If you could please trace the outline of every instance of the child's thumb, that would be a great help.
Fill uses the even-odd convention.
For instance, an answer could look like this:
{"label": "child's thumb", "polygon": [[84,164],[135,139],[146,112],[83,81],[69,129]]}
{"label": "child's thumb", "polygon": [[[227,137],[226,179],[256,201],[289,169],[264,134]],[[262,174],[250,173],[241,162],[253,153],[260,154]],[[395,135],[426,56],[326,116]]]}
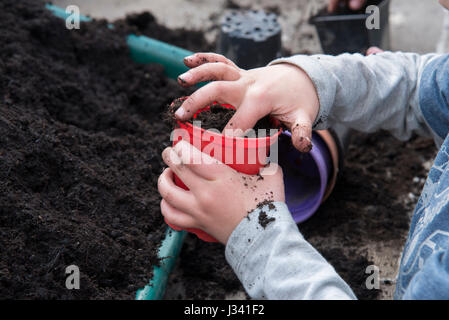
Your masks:
{"label": "child's thumb", "polygon": [[312,148],[312,124],[310,120],[305,119],[301,118],[296,121],[291,129],[292,137],[292,142],[295,148],[301,152],[305,153],[309,152]]}

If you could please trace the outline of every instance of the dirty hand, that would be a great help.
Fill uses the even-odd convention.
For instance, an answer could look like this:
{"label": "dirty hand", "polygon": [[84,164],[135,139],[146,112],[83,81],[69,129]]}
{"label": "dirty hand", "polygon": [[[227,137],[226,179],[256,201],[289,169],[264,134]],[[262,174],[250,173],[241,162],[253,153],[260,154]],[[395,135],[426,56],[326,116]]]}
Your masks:
{"label": "dirty hand", "polygon": [[[260,171],[260,176],[246,175],[238,172],[221,162],[206,155],[185,141],[179,141],[174,148],[168,147],[163,151],[162,156],[165,163],[169,166],[160,176],[158,182],[158,188],[162,197],[161,210],[166,222],[184,229],[189,228],[201,229],[225,245],[231,233],[248,213],[257,207],[258,203],[266,199],[268,200],[285,202],[282,170],[274,164],[269,173],[264,170]],[[174,184],[174,173],[178,176],[190,190],[185,190]]]}
{"label": "dirty hand", "polygon": [[319,103],[316,90],[311,80],[303,70],[298,67],[288,64],[278,64],[271,66],[249,70],[240,69],[231,61],[223,56],[212,53],[197,53],[184,59],[184,63],[192,69],[178,77],[178,82],[183,86],[190,86],[203,81],[213,81],[192,94],[175,113],[177,118],[184,121],[192,117],[195,112],[213,102],[226,103],[234,106],[238,109],[224,129],[239,129],[245,131],[254,127],[258,120],[269,114],[280,121],[290,129],[294,146],[301,152],[308,152],[311,148],[312,125],[315,120],[319,110]]}
{"label": "dirty hand", "polygon": [[339,4],[342,3],[346,3],[348,7],[352,10],[356,11],[362,9],[366,2],[366,0],[329,0],[328,3],[328,12],[334,12],[336,11]]}

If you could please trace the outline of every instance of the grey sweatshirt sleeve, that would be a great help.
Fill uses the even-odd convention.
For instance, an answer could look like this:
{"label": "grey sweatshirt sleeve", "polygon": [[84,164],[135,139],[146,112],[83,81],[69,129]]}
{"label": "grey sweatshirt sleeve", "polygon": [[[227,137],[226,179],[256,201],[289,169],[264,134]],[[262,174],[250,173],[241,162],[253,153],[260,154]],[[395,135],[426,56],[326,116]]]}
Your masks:
{"label": "grey sweatshirt sleeve", "polygon": [[[237,227],[231,235],[227,243],[225,252],[226,258],[250,296],[255,299],[308,299],[312,300],[335,299],[352,299],[356,298],[349,286],[344,282],[334,269],[301,235],[285,203],[279,202],[273,202],[274,208],[269,209],[267,205],[251,212]],[[263,212],[267,215],[264,219]]]}
{"label": "grey sweatshirt sleeve", "polygon": [[[313,129],[327,129],[337,122],[363,132],[372,132],[382,129],[387,130],[400,139],[408,139],[414,133],[426,136],[433,136],[437,142],[441,142],[426,122],[419,105],[419,90],[421,76],[425,67],[438,56],[432,54],[422,56],[410,53],[385,53],[368,56],[344,54],[336,57],[323,55],[307,56],[300,55],[276,60],[271,64],[288,63],[298,66],[308,74],[317,89],[320,105],[320,109]],[[233,232],[226,246],[226,257],[250,296],[257,299],[355,299],[354,294],[326,260],[303,238],[284,203],[275,203],[275,209],[264,208],[253,211]],[[269,222],[264,229],[259,220],[259,215],[262,210],[275,220]]]}
{"label": "grey sweatshirt sleeve", "polygon": [[403,140],[409,139],[413,132],[425,136],[434,136],[426,122],[419,107],[419,82],[424,68],[430,61],[439,56],[434,54],[420,55],[412,53],[393,52],[385,52],[365,57],[359,54],[343,54],[338,56],[318,55],[309,56],[299,55],[275,60],[270,64],[287,63],[298,66],[308,74],[317,89],[321,108],[314,124],[314,129],[327,129],[335,123],[340,123],[362,132],[372,132],[382,129],[390,131],[397,138]]}

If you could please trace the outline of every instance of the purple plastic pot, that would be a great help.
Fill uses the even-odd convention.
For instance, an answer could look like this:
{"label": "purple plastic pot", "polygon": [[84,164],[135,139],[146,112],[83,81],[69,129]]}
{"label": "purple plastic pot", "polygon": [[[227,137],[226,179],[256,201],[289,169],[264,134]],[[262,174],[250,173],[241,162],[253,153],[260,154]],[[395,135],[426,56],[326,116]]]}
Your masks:
{"label": "purple plastic pot", "polygon": [[319,134],[313,131],[312,140],[313,147],[309,154],[301,153],[293,146],[291,139],[291,133],[284,130],[279,139],[279,149],[280,153],[279,162],[283,170],[284,176],[286,203],[296,223],[303,222],[312,216],[316,211],[323,200],[330,180],[332,176],[333,167],[331,154],[326,144]]}

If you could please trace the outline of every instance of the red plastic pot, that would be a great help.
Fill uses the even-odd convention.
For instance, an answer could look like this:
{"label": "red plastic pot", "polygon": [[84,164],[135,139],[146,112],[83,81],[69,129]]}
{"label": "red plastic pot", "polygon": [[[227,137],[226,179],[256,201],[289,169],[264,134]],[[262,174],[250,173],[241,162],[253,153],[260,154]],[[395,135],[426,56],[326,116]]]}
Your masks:
{"label": "red plastic pot", "polygon": [[[243,173],[250,175],[255,175],[259,173],[260,169],[266,165],[266,161],[269,154],[270,148],[278,139],[282,129],[272,136],[256,138],[231,137],[215,132],[198,128],[187,122],[183,122],[177,121],[178,129],[183,129],[183,134],[173,141],[173,146],[183,139],[210,156],[226,164],[237,171]],[[195,234],[201,239],[207,242],[217,242],[217,240],[205,232],[199,229],[184,229]],[[175,184],[187,190],[187,186],[175,175]],[[174,225],[167,224],[176,231],[184,230]],[[198,113],[208,109],[209,106],[198,111],[193,117],[195,119]],[[226,107],[235,109],[232,105],[222,105]],[[218,150],[222,152],[214,152]],[[181,98],[186,99],[187,97]]]}

